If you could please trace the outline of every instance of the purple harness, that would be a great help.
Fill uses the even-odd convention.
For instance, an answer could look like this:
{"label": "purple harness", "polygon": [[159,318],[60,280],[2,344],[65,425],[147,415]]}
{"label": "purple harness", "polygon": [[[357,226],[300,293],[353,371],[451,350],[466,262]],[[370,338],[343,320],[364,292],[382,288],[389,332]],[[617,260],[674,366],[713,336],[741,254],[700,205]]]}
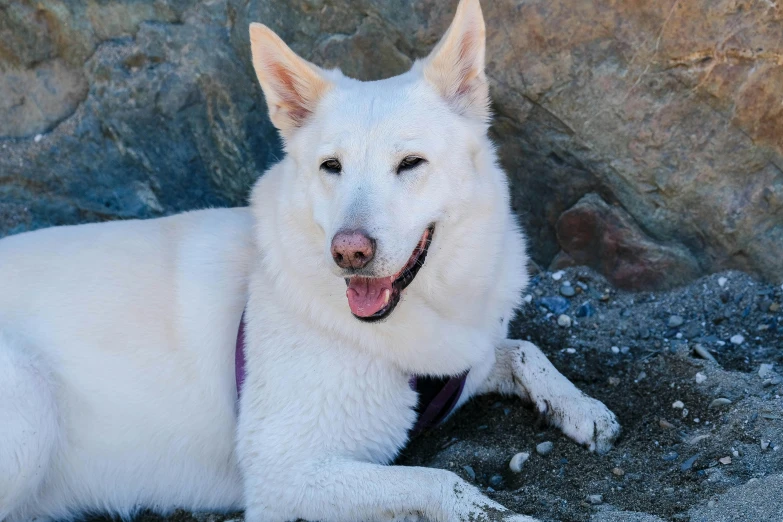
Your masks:
{"label": "purple harness", "polygon": [[[467,371],[460,375],[443,378],[423,376],[412,376],[410,380],[410,387],[419,394],[419,398],[416,409],[418,416],[417,420],[411,431],[412,436],[418,435],[425,431],[438,425],[453,411],[461,395],[467,378]],[[244,312],[239,327],[236,341],[235,358],[235,373],[237,393],[239,397],[245,377],[245,356],[244,352],[245,340],[245,323]]]}

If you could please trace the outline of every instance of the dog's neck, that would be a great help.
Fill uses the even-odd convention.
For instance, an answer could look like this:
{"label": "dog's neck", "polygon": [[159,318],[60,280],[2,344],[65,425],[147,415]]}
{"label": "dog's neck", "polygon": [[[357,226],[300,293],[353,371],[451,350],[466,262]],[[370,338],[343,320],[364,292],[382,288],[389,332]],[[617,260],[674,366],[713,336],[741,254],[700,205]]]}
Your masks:
{"label": "dog's neck", "polygon": [[[409,434],[413,437],[418,435],[427,430],[435,427],[447,418],[456,407],[463,391],[468,374],[468,370],[457,375],[443,377],[411,376],[409,382],[411,388],[419,394],[419,398],[416,409],[417,419]],[[245,312],[243,312],[238,329],[235,347],[235,372],[237,395],[238,402],[245,379]]]}

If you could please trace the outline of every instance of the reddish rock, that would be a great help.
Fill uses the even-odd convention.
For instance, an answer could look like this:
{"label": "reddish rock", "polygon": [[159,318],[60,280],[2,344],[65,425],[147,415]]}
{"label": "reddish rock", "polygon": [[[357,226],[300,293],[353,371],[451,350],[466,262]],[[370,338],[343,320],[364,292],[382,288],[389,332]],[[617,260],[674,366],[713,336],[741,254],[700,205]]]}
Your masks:
{"label": "reddish rock", "polygon": [[620,288],[644,290],[652,290],[665,288],[689,281],[699,274],[699,267],[694,258],[683,248],[660,243],[647,236],[621,207],[608,205],[598,194],[588,194],[569,210],[562,214],[557,223],[557,237],[562,250],[555,261],[561,267],[565,264],[587,265],[603,274],[609,281]]}

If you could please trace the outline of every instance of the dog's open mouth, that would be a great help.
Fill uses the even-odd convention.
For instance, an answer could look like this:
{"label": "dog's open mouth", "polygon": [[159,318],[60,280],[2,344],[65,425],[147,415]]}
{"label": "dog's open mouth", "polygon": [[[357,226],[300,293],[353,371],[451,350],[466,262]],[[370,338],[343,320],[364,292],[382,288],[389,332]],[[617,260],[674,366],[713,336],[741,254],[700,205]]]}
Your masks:
{"label": "dog's open mouth", "polygon": [[390,277],[374,278],[356,276],[346,279],[348,289],[346,293],[351,311],[355,317],[363,321],[372,322],[381,320],[389,316],[399,302],[402,292],[413,280],[424,263],[434,232],[434,225],[430,225],[424,232],[405,266],[396,274]]}

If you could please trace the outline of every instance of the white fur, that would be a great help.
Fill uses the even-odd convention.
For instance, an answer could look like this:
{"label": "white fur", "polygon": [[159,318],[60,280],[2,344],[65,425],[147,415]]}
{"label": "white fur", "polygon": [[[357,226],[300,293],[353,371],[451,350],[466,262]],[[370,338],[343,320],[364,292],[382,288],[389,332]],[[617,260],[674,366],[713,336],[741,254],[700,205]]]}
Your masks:
{"label": "white fur", "polygon": [[[276,124],[285,137],[287,156],[257,181],[250,209],[208,210],[159,219],[56,228],[5,238],[0,248],[0,522],[69,518],[85,511],[106,511],[129,517],[138,509],[245,510],[248,521],[319,520],[533,520],[512,514],[451,473],[444,470],[387,466],[407,441],[417,397],[408,384],[412,374],[450,375],[471,369],[460,404],[479,392],[517,393],[578,442],[605,452],[620,430],[612,414],[604,405],[583,395],[531,344],[505,340],[506,329],[527,280],[524,241],[509,207],[509,190],[486,133],[486,80],[483,74],[484,26],[477,0],[462,0],[452,27],[431,56],[400,77],[365,84],[303,62],[263,25],[251,27],[254,63]],[[350,314],[342,273],[331,260],[329,244],[334,233],[347,227],[364,229],[378,241],[370,275],[388,277],[403,267],[428,224],[437,224],[426,262],[391,316],[382,323],[363,323]],[[237,418],[233,343],[245,308],[247,373]],[[396,174],[396,164],[411,153],[428,160],[415,169]],[[323,158],[338,156],[344,168],[339,176],[318,170]]]}

